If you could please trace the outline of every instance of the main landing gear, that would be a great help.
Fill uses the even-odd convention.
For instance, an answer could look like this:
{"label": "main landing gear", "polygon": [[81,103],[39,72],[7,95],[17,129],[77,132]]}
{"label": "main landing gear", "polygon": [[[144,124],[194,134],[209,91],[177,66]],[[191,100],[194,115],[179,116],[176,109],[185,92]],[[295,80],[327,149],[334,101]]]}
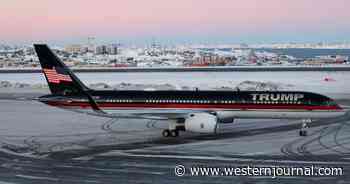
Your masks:
{"label": "main landing gear", "polygon": [[179,135],[179,130],[174,129],[176,130],[170,130],[166,129],[165,131],[164,129],[162,133],[163,137],[178,137]]}
{"label": "main landing gear", "polygon": [[309,127],[308,128],[308,123],[310,123],[313,121],[310,119],[305,119],[307,120],[302,120],[302,124],[300,129],[299,132],[299,136],[307,136],[308,134],[307,130]]}
{"label": "main landing gear", "polygon": [[185,129],[184,125],[185,119],[179,119],[171,121],[169,123],[169,128],[164,130],[163,129],[162,136],[165,137],[177,137],[179,136],[179,132],[181,131],[185,131]]}

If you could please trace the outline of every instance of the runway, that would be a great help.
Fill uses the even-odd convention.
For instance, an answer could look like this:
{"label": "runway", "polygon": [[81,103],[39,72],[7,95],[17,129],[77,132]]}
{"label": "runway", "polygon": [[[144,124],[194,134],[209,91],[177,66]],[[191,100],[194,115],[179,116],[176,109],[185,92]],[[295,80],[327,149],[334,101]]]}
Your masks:
{"label": "runway", "polygon": [[[179,138],[161,138],[161,130],[167,127],[166,123],[157,121],[110,119],[90,116],[49,107],[31,99],[33,94],[17,95],[6,95],[2,94],[0,102],[0,134],[1,138],[0,161],[0,181],[4,183],[256,183],[315,183],[347,183],[350,178],[350,133],[350,116],[345,116],[340,118],[316,121],[312,123],[307,137],[298,137],[299,121],[291,120],[238,120],[233,124],[220,125],[218,135],[197,134],[182,132]],[[191,176],[187,173],[181,177],[175,175],[174,171],[175,165],[183,165],[187,167],[202,165],[203,166],[218,167],[229,166],[234,167],[250,165],[255,166],[310,166],[311,164],[332,167],[342,167],[345,175],[336,177],[280,177],[276,179],[269,177]]]}

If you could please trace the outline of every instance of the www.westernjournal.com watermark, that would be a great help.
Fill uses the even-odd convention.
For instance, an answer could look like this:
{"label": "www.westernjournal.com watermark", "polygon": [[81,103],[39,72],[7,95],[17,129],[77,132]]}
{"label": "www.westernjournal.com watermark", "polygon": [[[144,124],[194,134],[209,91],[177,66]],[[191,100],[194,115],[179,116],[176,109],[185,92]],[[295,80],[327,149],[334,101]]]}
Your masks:
{"label": "www.westernjournal.com watermark", "polygon": [[343,168],[339,167],[321,167],[312,165],[308,167],[285,167],[281,166],[261,167],[248,166],[238,167],[210,167],[198,166],[186,167],[182,165],[177,165],[175,168],[175,175],[178,176],[238,176],[244,176],[253,177],[264,176],[264,177],[268,176],[272,178],[291,176],[314,176],[312,177],[318,176],[322,177],[323,176],[343,176]]}

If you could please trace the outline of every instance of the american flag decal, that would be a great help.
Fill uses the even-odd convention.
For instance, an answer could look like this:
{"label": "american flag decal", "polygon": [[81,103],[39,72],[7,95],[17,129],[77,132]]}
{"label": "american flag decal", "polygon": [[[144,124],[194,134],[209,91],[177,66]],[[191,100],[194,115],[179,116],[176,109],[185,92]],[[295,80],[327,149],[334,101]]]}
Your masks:
{"label": "american flag decal", "polygon": [[68,75],[57,73],[56,69],[55,68],[54,66],[52,69],[43,69],[43,71],[45,74],[47,78],[50,83],[58,83],[56,84],[60,83],[60,81],[72,82],[72,80],[70,76]]}

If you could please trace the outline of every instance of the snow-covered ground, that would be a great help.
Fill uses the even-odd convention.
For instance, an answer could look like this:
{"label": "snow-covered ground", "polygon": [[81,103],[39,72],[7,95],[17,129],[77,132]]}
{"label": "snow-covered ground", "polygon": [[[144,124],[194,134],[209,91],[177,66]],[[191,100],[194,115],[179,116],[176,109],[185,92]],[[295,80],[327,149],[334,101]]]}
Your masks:
{"label": "snow-covered ground", "polygon": [[[262,90],[298,90],[314,92],[325,94],[331,97],[337,94],[350,94],[350,85],[347,84],[350,79],[350,72],[163,72],[154,73],[146,72],[144,73],[77,73],[77,75],[83,82],[98,88],[105,86],[120,89],[164,89],[168,90],[175,89],[191,89],[198,88],[203,90],[208,89],[234,89],[237,87],[244,89],[252,89],[256,88]],[[26,88],[26,84],[30,84],[34,88],[42,88],[46,83],[43,74],[0,74],[0,81],[7,81],[13,84],[12,87],[21,87],[19,83],[23,83],[22,88]]]}
{"label": "snow-covered ground", "polygon": [[[206,72],[181,72],[177,73],[78,73],[77,75],[92,88],[99,89],[140,90],[192,90],[196,88],[210,90],[247,90],[303,90],[322,93],[338,99],[347,99],[350,92],[350,85],[346,85],[350,78],[350,72]],[[13,135],[20,131],[19,142],[25,140],[23,149],[29,144],[31,148],[40,142],[40,149],[34,151],[45,152],[70,148],[84,148],[91,144],[95,145],[97,140],[106,144],[110,142],[115,142],[114,137],[103,133],[114,123],[102,118],[77,115],[75,113],[67,112],[43,105],[32,104],[28,102],[25,106],[9,101],[1,101],[8,108],[1,111],[3,115],[2,120],[10,123],[3,125],[5,132],[0,131],[0,135],[3,135],[3,142],[6,148],[6,140],[11,139],[11,146],[18,136],[11,136],[9,129]],[[0,88],[1,98],[6,99],[16,98],[15,94],[29,94],[27,93],[40,94],[49,93],[43,74],[0,74]],[[41,109],[43,112],[47,109],[56,113],[50,113],[47,118],[55,119],[58,124],[50,124],[46,121],[40,121],[40,117],[45,119],[46,114],[35,113],[28,109],[31,105]],[[30,117],[31,120],[22,126],[6,127],[8,125],[12,126],[16,124],[10,122],[19,122],[22,117],[15,116],[19,113],[23,116]],[[147,129],[147,122],[142,122],[143,126],[136,132],[149,134],[151,138],[159,134],[158,130],[154,131],[145,131],[145,126]],[[123,132],[119,132],[118,140],[129,140],[129,136],[123,137]],[[61,115],[76,117],[79,119],[65,119],[59,120]],[[77,126],[79,131],[71,135],[67,130],[73,129]],[[126,126],[122,126],[121,129],[130,128],[131,123]],[[123,131],[128,135],[132,130],[127,129]],[[32,127],[41,127],[39,133],[36,132],[37,128],[32,129]],[[66,142],[67,137],[71,137],[71,143]],[[95,136],[99,138],[85,138],[85,137]],[[84,142],[80,144],[80,139]],[[34,139],[30,136],[36,136]],[[17,145],[21,148],[23,145]],[[56,136],[48,136],[56,134]],[[33,126],[33,123],[38,125]]]}
{"label": "snow-covered ground", "polygon": [[[16,98],[16,95],[32,96],[28,93],[38,94],[49,93],[42,76],[38,74],[1,74],[0,83],[0,157],[2,161],[0,165],[0,180],[13,183],[54,183],[51,181],[61,181],[65,183],[73,183],[84,179],[101,183],[111,183],[125,178],[129,181],[135,175],[143,181],[150,178],[150,183],[165,183],[163,182],[154,182],[155,178],[163,177],[167,180],[173,180],[173,167],[178,164],[189,165],[199,164],[213,166],[241,165],[241,164],[262,166],[293,165],[309,166],[311,164],[325,164],[329,166],[341,166],[348,171],[349,165],[348,158],[350,146],[349,141],[350,124],[349,117],[326,120],[315,120],[309,129],[309,137],[299,137],[297,133],[300,126],[300,121],[294,120],[282,120],[238,119],[232,124],[220,124],[218,134],[198,134],[187,132],[181,132],[181,136],[177,138],[162,138],[161,130],[167,128],[168,124],[162,121],[111,119],[86,115],[51,107],[41,103],[23,98]],[[210,89],[233,90],[238,87],[242,90],[307,90],[317,92],[333,93],[335,95],[350,93],[350,88],[346,83],[350,77],[347,73],[299,72],[269,72],[207,73],[118,73],[78,74],[84,82],[95,88],[140,89],[192,89],[197,86],[203,89]],[[291,177],[292,181],[318,182],[320,178],[295,178]],[[242,179],[238,177],[223,177],[233,183]],[[191,179],[201,182],[197,177],[185,177],[187,183]],[[207,177],[206,180],[218,181],[219,177]],[[346,178],[334,178],[343,184]],[[333,78],[326,82],[323,77]],[[338,183],[327,181],[323,183]]]}

